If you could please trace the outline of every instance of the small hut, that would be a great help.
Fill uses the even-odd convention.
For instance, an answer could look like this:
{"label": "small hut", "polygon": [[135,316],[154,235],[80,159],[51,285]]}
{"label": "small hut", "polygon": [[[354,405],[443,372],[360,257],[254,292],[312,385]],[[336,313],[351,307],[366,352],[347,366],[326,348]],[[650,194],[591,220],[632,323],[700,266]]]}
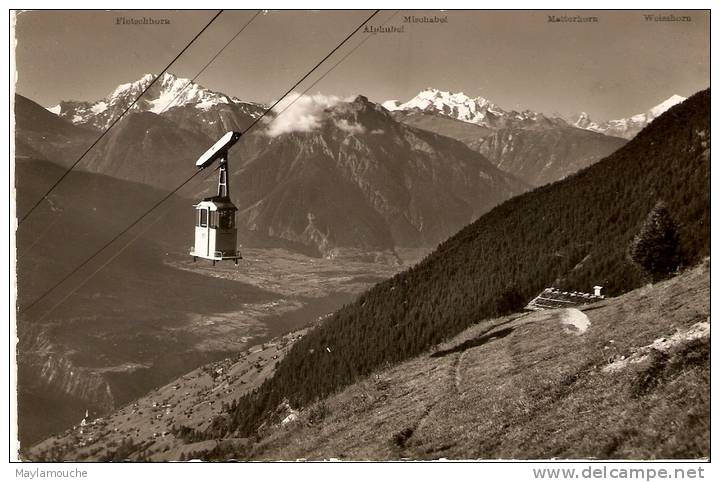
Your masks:
{"label": "small hut", "polygon": [[572,291],[573,292],[564,291],[551,287],[544,290],[532,300],[528,304],[525,308],[526,310],[537,311],[551,309],[568,308],[593,303],[606,298],[601,294],[602,286],[594,286],[594,294]]}

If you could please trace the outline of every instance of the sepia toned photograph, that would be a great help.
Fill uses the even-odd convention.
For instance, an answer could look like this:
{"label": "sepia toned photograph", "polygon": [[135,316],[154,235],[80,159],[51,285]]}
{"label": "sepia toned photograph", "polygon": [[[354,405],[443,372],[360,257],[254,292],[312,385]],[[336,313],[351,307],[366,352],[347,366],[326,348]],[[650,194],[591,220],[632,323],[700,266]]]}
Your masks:
{"label": "sepia toned photograph", "polygon": [[10,459],[17,462],[355,461],[692,461],[680,470],[693,470],[710,459],[710,10],[346,10],[10,10],[10,395]]}

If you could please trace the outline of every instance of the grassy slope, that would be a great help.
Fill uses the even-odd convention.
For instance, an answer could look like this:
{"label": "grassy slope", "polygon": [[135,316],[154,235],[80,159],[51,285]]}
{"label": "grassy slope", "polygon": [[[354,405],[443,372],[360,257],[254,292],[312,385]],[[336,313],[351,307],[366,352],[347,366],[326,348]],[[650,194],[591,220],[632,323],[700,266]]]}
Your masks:
{"label": "grassy slope", "polygon": [[[514,311],[550,284],[566,289],[588,291],[595,284],[603,285],[610,296],[621,294],[644,284],[643,275],[628,259],[626,248],[657,199],[664,199],[678,224],[688,263],[695,263],[709,254],[709,147],[710,91],[706,89],[660,116],[632,141],[602,161],[562,181],[510,199],[447,240],[418,265],[372,288],[298,343],[278,369],[276,375],[254,395],[240,400],[232,422],[218,421],[208,438],[237,430],[250,435],[285,397],[295,405],[305,405],[359,380],[380,367],[405,360],[482,319]],[[323,355],[327,346],[332,347],[333,356]]]}
{"label": "grassy slope", "polygon": [[[380,285],[350,309],[359,309],[370,305],[356,316],[331,321],[302,341],[294,352],[299,356],[313,346],[325,347],[331,342],[334,354],[327,362],[317,363],[317,356],[300,366],[300,373],[287,370],[281,382],[287,383],[292,375],[305,385],[312,375],[314,382],[327,378],[331,382],[320,387],[308,385],[309,393],[316,394],[333,389],[374,370],[383,362],[406,359],[409,353],[418,354],[445,337],[451,329],[453,333],[484,315],[482,300],[499,294],[483,284],[486,278],[476,273],[502,273],[494,269],[495,265],[508,266],[499,254],[511,252],[518,247],[533,247],[534,251],[518,251],[531,256],[532,263],[524,270],[522,261],[503,271],[500,283],[533,282],[528,289],[534,291],[533,286],[543,287],[554,275],[564,273],[582,259],[589,241],[582,242],[588,236],[597,243],[590,249],[591,260],[575,268],[563,282],[569,286],[585,277],[590,278],[596,273],[612,275],[610,289],[619,292],[641,283],[639,277],[628,270],[624,254],[624,242],[633,234],[627,226],[634,226],[642,219],[657,196],[670,197],[670,203],[680,215],[683,232],[694,256],[702,255],[706,249],[709,214],[709,190],[705,191],[709,163],[707,154],[706,129],[708,120],[709,92],[704,92],[694,98],[693,110],[675,108],[638,137],[641,141],[629,144],[604,162],[573,177],[574,183],[565,182],[544,188],[506,203],[444,244],[420,266],[401,276]],[[548,397],[548,389],[532,370],[524,375],[517,369],[525,367],[523,357],[533,358],[534,350],[508,355],[513,364],[512,376],[526,376],[525,387],[540,386],[537,392],[531,392],[524,398],[519,398],[522,410],[511,407],[509,418],[498,431],[504,434],[510,426],[522,433],[530,417],[542,412],[531,408],[546,408],[532,397],[542,400]],[[384,444],[389,440],[392,444],[388,450],[405,450],[417,435],[412,433],[432,422],[433,405],[422,408],[421,415],[426,414],[415,426],[409,423],[410,419],[401,419],[399,428],[377,420],[352,420],[352,425],[358,430],[365,430],[377,440],[379,431],[389,427],[388,438],[381,438],[378,443]],[[369,346],[375,347],[373,335],[384,334],[388,321],[396,322],[392,327],[404,327],[385,341],[381,360],[369,358],[356,360],[351,355],[367,351]],[[641,393],[634,389],[636,397],[652,400],[650,396],[668,383],[653,387],[645,383],[628,382],[624,385],[607,385],[597,396],[616,395],[629,386],[642,386]],[[350,338],[356,342],[354,346],[336,344],[338,332],[350,323],[360,333],[350,333]],[[673,450],[685,447],[685,453],[707,453],[702,442],[693,447],[688,443],[660,441]],[[633,438],[626,433],[596,452],[613,456],[618,453],[623,439]],[[691,406],[700,408],[699,413],[691,414],[703,429],[703,404],[702,391],[695,390],[696,399]],[[533,447],[546,448],[544,440],[526,439],[524,456],[532,456]],[[678,363],[666,363],[660,360],[651,367],[650,375],[661,374],[666,367],[673,371]],[[584,229],[558,230],[556,224],[545,221],[545,217],[558,214],[565,225]],[[700,344],[674,360],[683,361],[691,355],[702,360],[704,346]],[[514,211],[523,214],[525,222],[521,231],[516,230],[517,224],[505,222]],[[690,365],[688,371],[700,381],[693,386],[702,388],[706,370]],[[573,205],[588,206],[580,201],[592,199],[599,210],[576,210],[562,209]],[[413,305],[414,311],[405,309],[398,301],[409,296],[419,303]],[[402,320],[420,327],[419,336],[410,336]],[[577,379],[570,374],[570,378],[559,378],[557,385],[574,387]],[[362,458],[362,452],[353,449],[344,453],[339,445],[336,454]],[[409,366],[403,365],[404,371],[394,372],[412,382],[414,378]],[[452,439],[447,447],[439,446],[428,451],[429,456],[443,451],[448,452],[453,448]],[[418,307],[435,306],[434,312],[423,313],[422,319],[417,323]],[[641,318],[647,315],[638,305],[625,311]],[[395,311],[385,310],[378,301],[384,298],[395,305]],[[509,225],[506,236],[498,236],[498,231],[488,232],[488,228],[495,228]],[[534,361],[540,364],[548,357],[554,356],[554,344],[550,344],[549,352]],[[657,406],[662,400],[673,401],[672,393],[661,393],[656,398]],[[493,456],[505,456],[500,447],[495,452],[485,447],[486,452]],[[350,430],[351,419],[346,412],[344,420],[344,431]],[[558,266],[547,261],[557,257],[568,257]],[[272,457],[272,445],[268,445],[268,452],[259,451],[256,455]],[[687,428],[693,420],[683,420],[684,433],[692,434]],[[595,315],[603,312],[599,309],[588,312],[596,326]],[[331,367],[351,367],[350,373],[343,373]],[[393,345],[408,348],[403,352],[389,350]],[[611,344],[594,347],[594,351],[601,353],[605,346],[621,346]],[[557,251],[554,243],[572,243]],[[332,456],[328,453],[313,452],[311,446],[305,453]],[[387,390],[390,386],[379,381],[379,391]],[[512,339],[522,332],[512,331],[505,340]],[[622,343],[633,341],[631,337],[621,338],[613,333]],[[518,236],[540,226],[531,236]],[[386,421],[396,421],[395,412],[391,412]],[[367,381],[351,387],[350,391],[371,382]],[[292,457],[292,451],[282,451],[283,457]],[[662,444],[657,443],[656,454],[663,450]],[[465,362],[458,354],[458,368]],[[645,442],[636,442],[632,447],[645,446]],[[442,311],[445,305],[453,307],[452,311]],[[529,330],[545,324],[527,325]],[[424,387],[431,386],[430,380],[423,380]],[[598,188],[598,178],[607,180]],[[501,389],[502,387],[487,386],[487,390]],[[549,273],[539,271],[541,267],[548,268]],[[507,388],[522,387],[521,382]],[[516,439],[511,447],[521,446]],[[442,299],[451,290],[451,298]],[[483,369],[489,367],[486,363],[478,365]],[[373,311],[380,316],[366,316]],[[419,395],[420,390],[406,392]],[[360,402],[357,413],[364,410]],[[439,357],[446,362],[452,357]],[[468,289],[471,297],[463,296]],[[445,423],[442,419],[438,424],[445,427]],[[608,337],[595,343],[609,341]],[[587,435],[587,431],[580,430],[580,434]],[[572,447],[583,447],[576,442]],[[604,239],[596,239],[599,233]],[[483,263],[489,263],[483,271]],[[656,310],[655,314],[667,314]],[[537,237],[545,242],[539,244]],[[560,376],[568,375],[562,370]],[[284,394],[275,391],[275,396]],[[488,347],[497,346],[493,342]],[[541,456],[549,456],[546,451]],[[553,228],[544,230],[543,226]],[[638,409],[637,413],[646,414]],[[435,319],[436,315],[444,319]]]}
{"label": "grassy slope", "polygon": [[[301,411],[297,424],[273,429],[250,456],[262,459],[331,458],[355,459],[518,458],[692,458],[709,456],[709,337],[682,344],[664,355],[657,352],[647,360],[610,374],[602,369],[661,337],[667,337],[709,317],[709,265],[705,264],[659,285],[642,287],[625,295],[583,308],[593,325],[583,334],[569,333],[561,322],[562,310],[510,316],[482,322],[416,358],[381,372]],[[324,420],[310,424],[308,419],[317,417],[324,413]]]}
{"label": "grassy slope", "polygon": [[[513,315],[479,322],[455,337],[402,364],[374,372],[372,376],[300,411],[296,422],[288,425],[275,424],[260,430],[260,439],[184,440],[169,432],[173,425],[202,430],[221,407],[272,375],[275,362],[282,359],[303,330],[251,349],[237,357],[196,370],[116,412],[81,434],[73,429],[39,444],[26,456],[33,460],[100,460],[114,457],[125,440],[133,443],[122,455],[131,460],[178,460],[189,455],[211,459],[213,450],[223,458],[278,460],[299,459],[378,459],[575,458],[693,458],[709,456],[709,338],[682,343],[664,354],[652,351],[649,359],[609,373],[606,368],[645,351],[638,349],[660,338],[667,338],[709,318],[709,261],[704,264],[664,283],[642,287],[625,295],[581,308],[592,324],[582,335],[563,323],[563,310]],[[224,371],[213,380],[208,374],[220,368]],[[279,412],[280,421],[288,412]]]}

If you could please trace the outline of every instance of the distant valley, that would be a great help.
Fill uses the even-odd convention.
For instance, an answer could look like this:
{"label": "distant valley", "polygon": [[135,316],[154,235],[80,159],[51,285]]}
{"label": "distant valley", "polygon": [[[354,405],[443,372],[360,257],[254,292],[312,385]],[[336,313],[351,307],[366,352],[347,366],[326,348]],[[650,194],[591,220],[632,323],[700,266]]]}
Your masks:
{"label": "distant valley", "polygon": [[[101,415],[202,364],[228,356],[254,344],[302,326],[340,307],[373,283],[394,274],[402,265],[374,260],[339,262],[304,255],[286,244],[262,238],[251,232],[240,233],[241,250],[246,258],[238,268],[233,265],[213,267],[193,262],[187,254],[191,240],[192,200],[175,196],[140,229],[150,229],[121,255],[43,319],[39,319],[121,246],[117,244],[26,313],[23,309],[162,196],[164,191],[102,175],[80,171],[71,173],[18,231],[18,355],[21,439],[24,446],[79,421],[85,410]],[[23,213],[62,171],[59,166],[40,159],[20,158],[16,161],[18,212]],[[401,252],[405,263],[419,254]],[[47,416],[49,408],[63,406],[51,418]]]}
{"label": "distant valley", "polygon": [[[25,446],[73,424],[87,408],[97,416],[110,411],[200,365],[223,359],[252,345],[309,325],[349,304],[368,289],[416,263],[463,228],[533,188],[567,178],[624,147],[627,141],[534,112],[507,112],[487,101],[465,109],[470,99],[455,95],[450,109],[374,103],[360,94],[346,99],[311,95],[298,103],[300,118],[271,118],[245,137],[231,153],[231,195],[238,208],[239,239],[246,258],[239,267],[210,268],[188,261],[194,201],[214,192],[216,180],[212,171],[202,174],[112,248],[145,229],[139,240],[74,295],[69,291],[108,258],[106,252],[28,313],[24,308],[167,192],[195,173],[194,160],[227,130],[245,130],[265,108],[166,74],[148,93],[91,151],[18,231],[20,431]],[[151,80],[148,76],[122,85],[98,101],[67,101],[47,109],[24,97],[15,95],[16,181],[18,212],[21,217]],[[558,249],[558,266],[568,268],[580,261],[585,246]],[[55,418],[43,416],[54,405],[65,407]],[[509,244],[518,233],[506,230],[503,235]],[[68,301],[40,318],[67,294]],[[465,264],[483,254],[482,250],[466,257]],[[476,289],[474,297],[488,295]],[[427,332],[416,343],[425,343]]]}
{"label": "distant valley", "polygon": [[[312,326],[188,373],[105,417],[91,417],[84,426],[67,430],[25,452],[29,460],[257,460],[337,458],[347,460],[546,458],[706,458],[709,453],[709,411],[710,91],[705,89],[660,116],[630,142],[592,166],[562,180],[512,198],[457,232],[416,264],[375,286]],[[628,256],[628,246],[659,199],[665,201],[677,225],[677,240],[682,249],[682,265],[665,280],[648,283],[648,276]],[[535,312],[523,311],[526,302],[550,285],[566,291],[587,290],[599,282],[607,296],[593,304]]]}

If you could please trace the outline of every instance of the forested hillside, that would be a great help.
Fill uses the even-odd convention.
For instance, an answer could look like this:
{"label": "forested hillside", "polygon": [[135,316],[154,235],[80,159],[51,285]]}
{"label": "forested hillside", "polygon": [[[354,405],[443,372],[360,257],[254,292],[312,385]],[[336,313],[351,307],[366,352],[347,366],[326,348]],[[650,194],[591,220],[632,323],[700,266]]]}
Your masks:
{"label": "forested hillside", "polygon": [[298,342],[278,368],[276,375],[256,391],[233,404],[227,416],[218,418],[206,437],[225,435],[236,430],[241,434],[251,434],[285,397],[295,407],[325,396],[379,368],[411,357],[482,319],[518,310],[542,288],[552,285],[565,289],[586,291],[596,284],[604,286],[608,295],[614,296],[642,285],[646,280],[628,258],[627,246],[656,202],[663,199],[677,224],[686,267],[709,255],[710,219],[710,90],[698,93],[655,120],[632,141],[602,161],[563,180],[506,201],[446,241],[418,265],[374,287]]}

